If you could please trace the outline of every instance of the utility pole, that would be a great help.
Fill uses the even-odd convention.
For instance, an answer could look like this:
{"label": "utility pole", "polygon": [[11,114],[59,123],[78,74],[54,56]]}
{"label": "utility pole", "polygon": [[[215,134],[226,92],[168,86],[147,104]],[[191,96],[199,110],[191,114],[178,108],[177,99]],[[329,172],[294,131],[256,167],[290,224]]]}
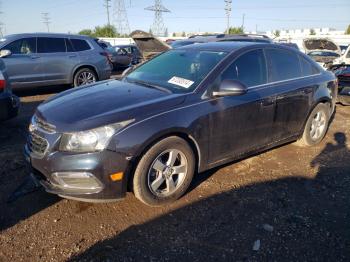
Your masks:
{"label": "utility pole", "polygon": [[152,6],[145,8],[145,10],[152,11],[155,13],[154,20],[153,24],[151,28],[152,32],[155,36],[165,36],[165,31],[166,31],[162,15],[163,12],[170,12],[170,10],[166,8],[162,5],[161,0],[155,0],[155,4]]}
{"label": "utility pole", "polygon": [[[3,37],[4,35],[4,24],[0,19],[0,37]],[[0,1],[0,16],[4,15],[3,14],[2,9],[2,1]]]}
{"label": "utility pole", "polygon": [[232,0],[224,0],[225,4],[226,2],[225,7],[225,9],[224,9],[226,13],[227,24],[226,31],[227,35],[229,33],[230,23],[230,17],[232,9],[231,8]]}
{"label": "utility pole", "polygon": [[244,13],[242,16],[242,23],[241,27],[244,32],[244,30],[245,16],[245,15]]}
{"label": "utility pole", "polygon": [[104,0],[105,4],[103,5],[106,7],[107,17],[107,25],[110,26],[110,16],[109,9],[111,6],[110,4],[111,0]]}
{"label": "utility pole", "polygon": [[51,31],[49,29],[49,24],[51,23],[50,19],[49,14],[48,12],[43,12],[42,15],[43,22],[46,26],[47,28],[47,32]]}
{"label": "utility pole", "polygon": [[125,6],[124,0],[115,0],[114,5],[115,11],[114,9],[114,14],[116,25],[117,33],[119,33],[121,35],[129,35],[130,33],[130,29],[127,14]]}

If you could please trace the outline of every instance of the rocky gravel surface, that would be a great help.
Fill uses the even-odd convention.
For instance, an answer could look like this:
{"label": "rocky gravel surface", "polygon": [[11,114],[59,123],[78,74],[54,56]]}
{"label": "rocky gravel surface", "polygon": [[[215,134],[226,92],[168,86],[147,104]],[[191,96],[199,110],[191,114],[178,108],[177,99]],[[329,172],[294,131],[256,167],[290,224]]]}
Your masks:
{"label": "rocky gravel surface", "polygon": [[153,208],[143,205],[130,193],[121,201],[105,204],[91,204],[62,199],[41,190],[32,190],[22,150],[29,119],[36,107],[47,95],[23,97],[21,114],[14,119],[0,124],[0,261],[210,261],[214,260],[239,261],[350,261],[350,107],[339,106],[327,135],[320,145],[310,148],[289,144],[243,160],[197,175],[188,193],[177,202],[167,207]]}

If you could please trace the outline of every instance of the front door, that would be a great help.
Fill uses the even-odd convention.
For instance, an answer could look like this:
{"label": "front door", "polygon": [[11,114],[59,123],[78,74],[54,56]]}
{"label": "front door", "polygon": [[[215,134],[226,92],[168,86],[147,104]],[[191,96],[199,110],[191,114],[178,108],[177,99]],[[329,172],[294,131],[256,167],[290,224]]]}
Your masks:
{"label": "front door", "polygon": [[243,154],[262,147],[271,142],[270,133],[275,107],[275,98],[274,94],[267,84],[267,74],[265,58],[262,49],[256,49],[243,54],[236,59],[218,78],[214,84],[214,88],[220,85],[220,82],[226,79],[237,80],[244,84],[248,87],[248,92],[240,96],[228,96],[211,100],[212,112],[209,116],[210,128],[209,151],[209,156],[211,164],[219,162],[226,159],[238,157]]}

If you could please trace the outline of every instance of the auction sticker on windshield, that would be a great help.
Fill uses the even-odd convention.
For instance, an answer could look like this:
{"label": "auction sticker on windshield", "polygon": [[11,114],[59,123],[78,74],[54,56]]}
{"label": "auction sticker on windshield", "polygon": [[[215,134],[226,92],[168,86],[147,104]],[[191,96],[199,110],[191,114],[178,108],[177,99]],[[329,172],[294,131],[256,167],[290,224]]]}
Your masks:
{"label": "auction sticker on windshield", "polygon": [[171,78],[168,82],[168,83],[183,87],[183,88],[187,88],[191,87],[191,86],[194,82],[190,80],[175,76]]}

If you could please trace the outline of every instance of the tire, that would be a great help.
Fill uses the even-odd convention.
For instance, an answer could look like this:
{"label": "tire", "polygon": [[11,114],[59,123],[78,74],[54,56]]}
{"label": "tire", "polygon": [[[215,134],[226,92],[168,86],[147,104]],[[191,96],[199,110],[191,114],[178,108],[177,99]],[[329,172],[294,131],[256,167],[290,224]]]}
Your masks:
{"label": "tire", "polygon": [[328,129],[330,116],[330,109],[327,104],[319,103],[313,110],[309,116],[304,129],[302,137],[297,143],[298,145],[305,146],[313,146],[319,144],[325,136]]}
{"label": "tire", "polygon": [[187,190],[193,178],[195,170],[195,157],[193,151],[186,141],[176,136],[172,136],[164,139],[154,145],[143,155],[138,164],[133,177],[133,191],[136,197],[142,202],[150,206],[159,206],[168,204],[180,198]]}
{"label": "tire", "polygon": [[[88,68],[81,68],[76,72],[74,76],[73,83],[74,87],[78,87],[79,86],[96,82],[98,80],[97,78],[97,74],[92,70]],[[86,79],[86,81],[83,80]]]}

